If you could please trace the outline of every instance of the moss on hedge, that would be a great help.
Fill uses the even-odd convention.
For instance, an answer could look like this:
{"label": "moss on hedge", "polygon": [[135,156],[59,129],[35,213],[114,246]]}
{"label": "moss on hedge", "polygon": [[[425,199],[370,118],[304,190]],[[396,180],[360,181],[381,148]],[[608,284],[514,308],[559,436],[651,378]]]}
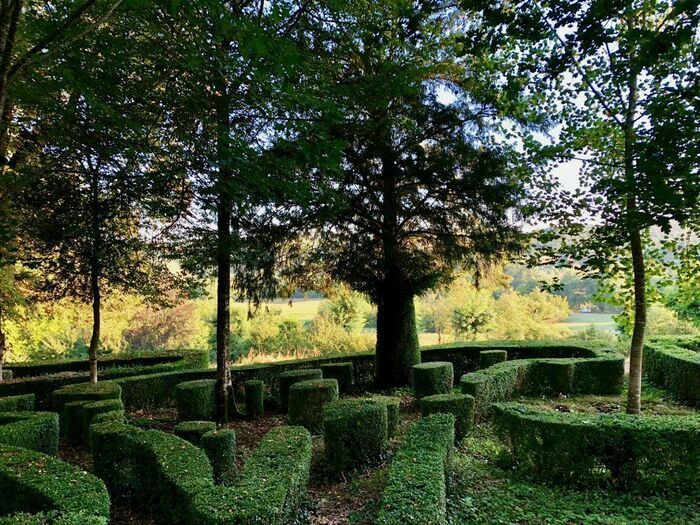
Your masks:
{"label": "moss on hedge", "polygon": [[326,467],[332,472],[342,472],[364,467],[377,461],[382,455],[386,446],[388,422],[387,403],[380,400],[364,399],[345,399],[327,404],[323,410],[323,419]]}
{"label": "moss on hedge", "polygon": [[353,386],[353,366],[352,362],[347,361],[341,362],[326,363],[321,365],[322,377],[328,379],[337,379],[340,394],[348,394],[352,392]]}
{"label": "moss on hedge", "polygon": [[323,408],[325,404],[338,399],[339,395],[338,382],[334,379],[315,379],[295,383],[290,387],[289,394],[288,417],[290,425],[299,425],[303,426],[313,433],[317,433],[323,430]]}
{"label": "moss on hedge", "polygon": [[57,414],[50,412],[6,412],[0,414],[0,443],[7,445],[19,447],[51,455],[57,455],[59,436],[59,423]]}
{"label": "moss on hedge", "polygon": [[446,486],[445,473],[450,464],[453,452],[455,417],[451,414],[435,414],[418,420],[409,431],[391,463],[386,487],[382,495],[376,525],[444,525],[446,521]]}
{"label": "moss on hedge", "polygon": [[207,433],[212,432],[216,430],[216,423],[209,421],[185,421],[176,425],[174,429],[175,435],[199,447],[201,444],[202,436]]}
{"label": "moss on hedge", "polygon": [[[98,478],[62,461],[35,451],[0,444],[0,514],[10,514],[20,512],[45,512],[72,513],[87,518],[83,523],[90,523],[89,519],[94,523],[104,523],[109,516],[110,503],[107,491],[103,483]],[[56,521],[59,523],[77,525],[78,521]],[[96,522],[93,517],[102,519]]]}
{"label": "moss on hedge", "polygon": [[0,397],[0,412],[32,411],[35,409],[35,394],[25,394],[14,396]]}
{"label": "moss on hedge", "polygon": [[454,393],[450,393],[424,397],[421,401],[421,411],[423,416],[440,413],[452,414],[455,418],[455,439],[460,442],[473,427],[474,423],[474,398],[470,395]]}
{"label": "moss on hedge", "polygon": [[216,416],[215,380],[205,379],[180,383],[175,388],[175,393],[178,415],[178,419],[182,421],[194,420],[198,421],[207,420],[214,420]]}
{"label": "moss on hedge", "polygon": [[287,412],[289,397],[289,390],[293,384],[303,381],[318,379],[322,379],[322,371],[319,369],[301,369],[285,371],[279,374],[279,385],[280,407],[283,412]]}
{"label": "moss on hedge", "polygon": [[200,446],[205,452],[212,466],[216,484],[232,485],[235,479],[236,471],[236,437],[233,429],[222,429],[208,432],[202,436]]}
{"label": "moss on hedge", "polygon": [[485,350],[480,352],[479,357],[479,368],[484,369],[498,363],[505,362],[507,359],[507,350]]}
{"label": "moss on hedge", "polygon": [[246,415],[250,417],[260,417],[264,415],[264,382],[261,380],[249,380],[244,383]]}
{"label": "moss on hedge", "polygon": [[448,362],[437,361],[435,362],[423,363],[413,366],[412,371],[414,395],[419,399],[423,397],[431,395],[449,393],[453,387],[454,376],[452,363]]}
{"label": "moss on hedge", "polygon": [[662,492],[669,490],[692,492],[700,490],[700,416],[633,416],[625,414],[601,414],[565,413],[538,410],[518,403],[493,404],[494,422],[497,431],[510,446],[513,460],[519,471],[535,478],[586,485],[610,484],[616,487],[639,491]]}

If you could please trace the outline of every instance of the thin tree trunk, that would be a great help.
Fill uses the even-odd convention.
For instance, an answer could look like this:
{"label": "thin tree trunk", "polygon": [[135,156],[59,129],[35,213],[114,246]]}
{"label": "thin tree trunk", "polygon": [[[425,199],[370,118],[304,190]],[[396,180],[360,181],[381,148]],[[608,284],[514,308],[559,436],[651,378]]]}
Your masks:
{"label": "thin tree trunk", "polygon": [[8,131],[9,122],[6,119],[6,107],[8,103],[9,83],[17,31],[21,15],[23,4],[23,0],[8,0],[3,2],[2,19],[0,22],[0,134],[3,138]]}
{"label": "thin tree trunk", "polygon": [[3,369],[4,359],[6,348],[6,335],[4,331],[4,318],[3,314],[2,305],[0,305],[0,383],[4,382],[3,381]]}
{"label": "thin tree trunk", "polygon": [[93,323],[89,351],[90,381],[95,384],[98,380],[97,357],[97,353],[100,341],[101,317],[100,263],[101,237],[99,217],[99,175],[97,170],[93,170],[91,184],[91,210],[92,232],[92,244],[90,286],[92,301]]}
{"label": "thin tree trunk", "polygon": [[635,165],[634,161],[636,134],[634,129],[638,92],[637,73],[631,72],[628,82],[628,105],[626,113],[624,133],[624,161],[625,179],[628,186],[628,193],[626,201],[626,208],[633,269],[634,305],[634,321],[630,354],[630,368],[627,407],[626,411],[630,414],[639,414],[641,410],[641,389],[643,350],[646,322],[646,276],[641,229],[636,219],[635,176]]}

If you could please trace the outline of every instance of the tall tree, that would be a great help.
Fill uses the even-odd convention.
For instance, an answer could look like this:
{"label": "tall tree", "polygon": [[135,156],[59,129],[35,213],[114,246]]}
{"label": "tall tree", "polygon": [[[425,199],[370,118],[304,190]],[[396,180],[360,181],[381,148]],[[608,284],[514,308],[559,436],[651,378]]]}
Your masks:
{"label": "tall tree", "polygon": [[338,109],[328,128],[328,136],[344,145],[339,170],[325,173],[319,180],[337,196],[333,204],[318,206],[308,234],[315,236],[321,259],[332,276],[368,296],[377,307],[376,382],[383,387],[408,384],[412,366],[420,360],[413,298],[450,279],[456,267],[477,267],[482,261],[498,258],[519,247],[521,238],[515,222],[525,194],[525,173],[519,169],[513,150],[494,137],[502,118],[509,113],[522,117],[517,99],[520,94],[514,88],[508,107],[497,102],[499,87],[486,88],[486,55],[470,57],[471,62],[460,59],[461,13],[449,2],[347,2],[333,27],[333,62],[337,65],[331,97]]}
{"label": "tall tree", "polygon": [[[511,45],[514,38],[522,52],[522,66],[532,74],[533,88],[548,92],[550,110],[557,113],[562,126],[557,141],[539,152],[556,161],[576,159],[581,162],[581,189],[573,193],[561,191],[555,200],[552,180],[545,180],[542,186],[551,204],[550,213],[564,235],[559,253],[596,276],[614,276],[630,267],[633,279],[634,308],[630,358],[630,380],[627,413],[639,414],[642,370],[642,353],[646,320],[648,276],[644,258],[644,235],[652,225],[668,232],[674,220],[682,224],[697,216],[699,187],[697,145],[697,103],[700,86],[698,74],[698,21],[700,14],[696,2],[631,0],[601,1],[548,0],[528,2],[464,2],[480,13],[483,33],[493,46]],[[589,225],[580,220],[588,216]]]}

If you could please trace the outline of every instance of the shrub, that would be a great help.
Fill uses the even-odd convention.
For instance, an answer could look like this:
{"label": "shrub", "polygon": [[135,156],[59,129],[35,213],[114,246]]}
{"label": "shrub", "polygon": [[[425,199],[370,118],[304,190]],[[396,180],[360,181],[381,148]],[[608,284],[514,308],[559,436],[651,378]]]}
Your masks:
{"label": "shrub", "polygon": [[431,395],[448,393],[452,390],[454,377],[453,370],[453,366],[451,362],[434,361],[436,362],[423,363],[413,366],[413,387],[414,395],[419,399],[423,397]]}
{"label": "shrub", "polygon": [[573,392],[573,384],[575,360],[571,359],[558,359],[556,360],[534,360],[529,363],[527,370],[527,382],[526,389],[531,393],[536,395],[541,394],[551,395],[566,394]]}
{"label": "shrub", "polygon": [[11,370],[7,370],[3,369],[1,373],[2,379],[4,381],[8,381],[13,379],[13,371]]}
{"label": "shrub", "polygon": [[209,421],[185,421],[176,425],[173,432],[179,437],[199,447],[201,447],[202,436],[207,433],[216,431],[216,423]]}
{"label": "shrub", "polygon": [[385,403],[387,407],[387,438],[393,438],[396,434],[398,427],[400,415],[400,405],[401,401],[400,398],[387,396],[374,396],[370,399]]}
{"label": "shrub", "polygon": [[176,396],[175,390],[178,385],[184,382],[206,379],[211,379],[215,377],[215,371],[209,368],[164,372],[127,377],[116,380],[122,388],[122,397],[125,407],[133,409],[154,408],[160,408],[174,405]]}
{"label": "shrub", "polygon": [[0,443],[7,445],[19,447],[51,455],[56,455],[58,450],[59,432],[59,423],[57,414],[49,412],[7,412],[0,414]]}
{"label": "shrub", "polygon": [[382,495],[376,525],[444,525],[446,521],[446,487],[445,472],[451,461],[454,439],[455,420],[453,414],[435,414],[418,420],[408,432],[390,466],[387,484]]}
{"label": "shrub", "polygon": [[215,480],[217,484],[231,485],[235,479],[236,465],[235,461],[236,451],[236,439],[234,430],[230,429],[222,429],[208,432],[202,436],[200,446],[205,452],[212,466]]}
{"label": "shrub", "polygon": [[25,394],[21,395],[4,397],[0,398],[0,412],[33,411],[35,404],[35,394]]}
{"label": "shrub", "polygon": [[297,370],[289,370],[279,374],[279,385],[280,407],[283,412],[286,412],[288,407],[289,393],[290,387],[297,382],[322,378],[322,371],[319,369],[301,369]]}
{"label": "shrub", "polygon": [[100,516],[88,515],[83,513],[42,512],[37,514],[19,513],[5,517],[0,517],[0,525],[108,525],[107,518]]}
{"label": "shrub", "polygon": [[264,382],[261,380],[249,380],[244,383],[245,396],[246,414],[250,417],[259,417],[264,415]]}
{"label": "shrub", "polygon": [[[125,415],[123,409],[118,411],[112,411],[99,413],[94,415],[91,426],[90,433],[92,430],[92,425],[94,425],[109,422],[117,422],[124,423],[126,420]],[[90,443],[90,440],[87,440],[88,444]]]}
{"label": "shrub", "polygon": [[81,523],[105,523],[109,516],[110,503],[108,494],[103,482],[94,476],[58,459],[37,452],[0,444],[0,514],[20,512],[55,511],[59,513],[71,513],[84,519],[79,521],[65,519],[55,521],[67,525],[77,525]]}
{"label": "shrub", "polygon": [[658,341],[654,341],[646,344],[644,348],[644,374],[652,383],[668,390],[675,398],[696,406],[700,406],[700,352],[691,350],[696,347],[693,338],[668,338]]}
{"label": "shrub", "polygon": [[611,484],[616,487],[631,490],[655,492],[674,490],[693,493],[700,489],[700,479],[697,474],[700,467],[700,416],[633,416],[625,414],[605,414],[597,415],[536,410],[517,403],[504,403],[493,405],[494,423],[497,431],[508,443],[514,464],[520,472],[539,479],[573,483],[588,486],[595,484]]}
{"label": "shrub", "polygon": [[81,383],[64,386],[53,393],[53,400],[55,409],[60,415],[62,429],[64,425],[63,420],[65,416],[64,411],[64,405],[70,402],[81,401],[96,401],[108,399],[121,399],[121,388],[117,383],[109,381],[103,381],[96,383]]}
{"label": "shrub", "polygon": [[339,396],[338,383],[335,379],[317,379],[298,382],[292,385],[289,392],[289,423],[293,425],[299,425],[303,426],[313,433],[319,433],[323,427],[323,406],[327,403],[337,400]]}
{"label": "shrub", "polygon": [[286,525],[295,522],[294,517],[300,503],[306,495],[312,451],[311,435],[303,427],[286,426],[275,428],[265,435],[241,471],[238,483],[235,488],[220,486],[199,493],[194,502],[190,525],[226,525],[230,524],[249,525],[255,524],[274,525]]}
{"label": "shrub", "polygon": [[199,380],[184,382],[177,385],[175,389],[178,415],[178,419],[182,421],[195,420],[199,421],[204,420],[214,420],[216,416],[216,404],[215,389],[216,381],[209,379]]}
{"label": "shrub", "polygon": [[507,350],[485,350],[480,352],[479,357],[479,368],[484,369],[498,363],[505,362],[507,359]]}
{"label": "shrub", "polygon": [[79,410],[79,415],[81,426],[81,435],[83,440],[87,445],[89,442],[89,438],[90,428],[96,416],[103,413],[110,413],[114,412],[123,414],[124,410],[121,400],[117,399],[109,399],[107,400],[88,402],[84,402],[82,406]]}
{"label": "shrub", "polygon": [[387,409],[387,403],[369,399],[348,399],[328,403],[323,410],[323,421],[326,464],[331,472],[341,472],[364,467],[380,458],[386,447],[388,422]]}
{"label": "shrub", "polygon": [[335,363],[326,363],[321,365],[322,374],[323,378],[331,378],[337,380],[340,394],[347,394],[352,392],[353,384],[353,366],[352,362],[337,362]]}
{"label": "shrub", "polygon": [[474,399],[471,395],[452,393],[450,394],[441,394],[424,397],[421,401],[421,412],[424,417],[432,414],[439,413],[452,414],[455,418],[455,439],[460,442],[473,427],[474,423]]}

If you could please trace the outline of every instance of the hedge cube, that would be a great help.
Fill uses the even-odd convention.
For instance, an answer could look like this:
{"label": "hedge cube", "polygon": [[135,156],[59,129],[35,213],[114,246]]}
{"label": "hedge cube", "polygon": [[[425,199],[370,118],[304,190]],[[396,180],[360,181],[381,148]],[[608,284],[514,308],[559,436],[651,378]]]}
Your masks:
{"label": "hedge cube", "polygon": [[303,426],[312,433],[317,433],[323,430],[323,407],[327,403],[337,400],[339,396],[338,383],[336,379],[315,379],[296,383],[291,386],[289,392],[288,412],[289,416],[289,424]]}
{"label": "hedge cube", "polygon": [[289,394],[289,390],[292,385],[298,382],[322,378],[322,373],[321,369],[303,369],[299,370],[291,370],[280,373],[279,378],[279,385],[280,407],[283,412],[287,412],[288,408]]}
{"label": "hedge cube", "polygon": [[363,399],[348,399],[328,403],[323,409],[323,419],[326,465],[331,472],[342,472],[364,467],[377,461],[382,455],[385,449],[387,440],[387,403]]}
{"label": "hedge cube", "polygon": [[261,380],[249,380],[244,383],[246,415],[250,417],[259,417],[264,415],[264,382]]}
{"label": "hedge cube", "polygon": [[176,425],[173,432],[179,437],[197,446],[201,446],[202,437],[206,434],[210,432],[216,431],[216,424],[211,421],[185,421]]}
{"label": "hedge cube", "polygon": [[123,413],[124,408],[121,400],[115,399],[108,399],[99,401],[85,402],[79,410],[78,416],[80,420],[81,426],[82,438],[85,443],[89,443],[89,438],[90,428],[96,415],[103,413],[115,412],[119,412]]}
{"label": "hedge cube", "polygon": [[442,394],[424,397],[421,401],[421,412],[424,417],[433,414],[439,413],[452,414],[455,418],[455,440],[460,442],[474,426],[474,408],[475,402],[474,397],[469,395],[454,393]]}
{"label": "hedge cube", "polygon": [[423,363],[413,366],[413,387],[414,395],[419,399],[423,397],[438,394],[445,394],[451,392],[453,385],[453,364],[449,362],[434,361],[434,362]]}
{"label": "hedge cube", "polygon": [[323,378],[332,378],[338,380],[339,390],[340,394],[347,394],[352,392],[353,382],[353,366],[352,362],[339,362],[335,363],[329,363],[321,365],[322,375]]}
{"label": "hedge cube", "polygon": [[394,437],[398,428],[400,413],[400,405],[401,401],[400,398],[388,396],[375,396],[370,399],[385,403],[387,407],[387,434],[388,438]]}
{"label": "hedge cube", "polygon": [[495,364],[503,362],[507,360],[507,350],[484,350],[479,353],[479,368],[484,369],[489,367]]}
{"label": "hedge cube", "polygon": [[202,380],[189,381],[178,384],[175,389],[178,414],[179,421],[191,421],[214,420],[216,416],[215,380],[204,379]]}
{"label": "hedge cube", "polygon": [[202,435],[200,446],[205,452],[212,466],[214,473],[214,478],[217,484],[231,485],[235,479],[236,467],[236,439],[234,430],[230,429],[219,429],[221,430],[210,431]]}
{"label": "hedge cube", "polygon": [[4,397],[0,397],[0,412],[32,411],[34,410],[35,404],[35,394],[23,394],[25,395],[20,395]]}

